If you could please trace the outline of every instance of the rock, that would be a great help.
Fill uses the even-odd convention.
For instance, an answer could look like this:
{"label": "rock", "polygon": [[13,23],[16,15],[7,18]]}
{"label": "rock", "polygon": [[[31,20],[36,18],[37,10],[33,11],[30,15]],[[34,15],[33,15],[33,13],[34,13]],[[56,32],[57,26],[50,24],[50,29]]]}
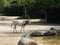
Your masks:
{"label": "rock", "polygon": [[32,33],[31,36],[43,36],[42,32],[41,32],[36,31]]}
{"label": "rock", "polygon": [[57,32],[55,28],[53,27],[51,27],[50,30],[44,33],[45,36],[55,36]]}

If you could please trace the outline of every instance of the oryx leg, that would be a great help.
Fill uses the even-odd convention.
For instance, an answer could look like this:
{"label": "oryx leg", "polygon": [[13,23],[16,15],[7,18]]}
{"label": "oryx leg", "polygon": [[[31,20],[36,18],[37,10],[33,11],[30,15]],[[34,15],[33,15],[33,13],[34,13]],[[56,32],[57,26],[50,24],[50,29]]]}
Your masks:
{"label": "oryx leg", "polygon": [[23,33],[25,26],[21,26],[21,30],[20,33],[22,31]]}
{"label": "oryx leg", "polygon": [[16,25],[14,25],[13,30],[13,32],[17,32],[17,30],[16,27],[17,29]]}

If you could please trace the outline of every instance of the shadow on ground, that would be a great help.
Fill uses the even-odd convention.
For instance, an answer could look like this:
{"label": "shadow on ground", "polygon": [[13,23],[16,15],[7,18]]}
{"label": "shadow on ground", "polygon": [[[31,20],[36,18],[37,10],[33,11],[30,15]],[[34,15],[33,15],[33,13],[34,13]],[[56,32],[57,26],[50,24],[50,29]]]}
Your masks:
{"label": "shadow on ground", "polygon": [[45,22],[46,23],[42,22],[30,22],[32,23],[28,25],[41,25],[52,26],[60,26],[60,24],[53,23],[49,23]]}
{"label": "shadow on ground", "polygon": [[23,34],[23,32],[3,32],[3,34]]}

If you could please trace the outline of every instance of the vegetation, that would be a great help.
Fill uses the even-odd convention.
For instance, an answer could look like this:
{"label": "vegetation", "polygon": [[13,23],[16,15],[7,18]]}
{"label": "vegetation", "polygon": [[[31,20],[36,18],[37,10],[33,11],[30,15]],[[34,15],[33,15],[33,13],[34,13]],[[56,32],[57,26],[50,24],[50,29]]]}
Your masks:
{"label": "vegetation", "polygon": [[6,0],[0,0],[0,6],[3,7],[9,7],[10,5],[10,3]]}
{"label": "vegetation", "polygon": [[[18,10],[16,15],[18,15],[19,14],[20,15],[20,12],[23,13],[23,11],[22,11],[23,9],[19,8],[25,5],[27,2],[28,6],[30,8],[30,12],[29,13],[30,13],[30,15],[34,15],[36,17],[35,15],[38,13],[38,15],[40,15],[39,13],[40,13],[39,11],[40,11],[40,9],[46,9],[47,10],[48,9],[50,15],[52,15],[52,13],[51,12],[55,12],[56,11],[58,13],[59,10],[58,8],[60,8],[60,0],[15,0],[14,2],[13,0],[0,0],[0,9],[1,7],[5,8],[5,13],[7,11],[8,14],[9,12],[14,12],[15,13],[16,11],[15,10],[18,7],[17,11]],[[55,9],[58,9],[57,11]],[[11,10],[14,10],[14,11],[11,11]],[[9,10],[8,12],[7,10]],[[14,16],[15,14],[13,14]],[[12,14],[9,14],[12,15]],[[39,16],[38,17],[40,18]],[[14,7],[14,6],[16,6]],[[9,9],[9,8],[11,8]],[[56,15],[54,14],[54,15]],[[21,9],[21,10],[20,9]],[[15,11],[15,12],[14,12]],[[22,12],[21,11],[22,11]],[[18,13],[19,12],[19,13]],[[35,12],[36,12],[36,13]],[[22,14],[21,14],[22,15]]]}
{"label": "vegetation", "polygon": [[25,3],[28,2],[28,6],[30,7],[34,7],[45,8],[60,8],[60,0],[16,0],[16,2],[12,4],[13,0],[0,0],[0,6],[6,7],[10,7],[11,5],[20,6],[24,6]]}

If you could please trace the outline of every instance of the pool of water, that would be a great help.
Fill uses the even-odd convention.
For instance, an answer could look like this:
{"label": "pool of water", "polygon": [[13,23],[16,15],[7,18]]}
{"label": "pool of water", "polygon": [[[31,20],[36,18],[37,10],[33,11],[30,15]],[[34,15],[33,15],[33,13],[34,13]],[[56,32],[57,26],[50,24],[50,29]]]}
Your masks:
{"label": "pool of water", "polygon": [[31,37],[29,38],[37,42],[41,42],[45,45],[60,45],[60,36],[52,37],[54,36],[46,36],[48,37],[45,36],[41,37]]}

